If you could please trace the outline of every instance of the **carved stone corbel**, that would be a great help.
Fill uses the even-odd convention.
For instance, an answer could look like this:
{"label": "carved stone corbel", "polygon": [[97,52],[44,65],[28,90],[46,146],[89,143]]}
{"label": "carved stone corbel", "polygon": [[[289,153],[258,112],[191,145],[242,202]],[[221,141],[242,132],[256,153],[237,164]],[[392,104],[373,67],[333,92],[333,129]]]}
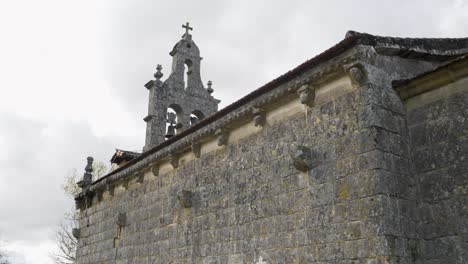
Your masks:
{"label": "carved stone corbel", "polygon": [[174,169],[177,168],[178,168],[179,164],[179,155],[178,155],[174,153],[170,155],[169,160],[170,163]]}
{"label": "carved stone corbel", "polygon": [[97,191],[96,190],[96,194],[98,202],[101,202],[103,198],[103,191],[101,190]]}
{"label": "carved stone corbel", "polygon": [[194,154],[194,155],[196,158],[200,158],[201,152],[201,144],[197,142],[192,142],[191,145],[191,149]]}
{"label": "carved stone corbel", "polygon": [[291,156],[293,162],[293,166],[298,170],[302,172],[305,172],[311,169],[313,164],[312,163],[311,150],[308,148],[304,146],[297,146]]}
{"label": "carved stone corbel", "polygon": [[227,144],[228,136],[225,130],[220,128],[216,130],[215,134],[217,137],[217,142],[218,146],[226,145]]}
{"label": "carved stone corbel", "polygon": [[256,127],[264,125],[266,120],[265,115],[265,113],[263,109],[253,107],[252,112],[253,116],[254,124]]}
{"label": "carved stone corbel", "polygon": [[129,186],[129,180],[125,179],[127,180],[123,180],[122,185],[122,187],[126,190],[128,190]]}
{"label": "carved stone corbel", "polygon": [[93,196],[94,198],[95,193],[91,191],[89,189],[85,191],[85,196],[86,204],[88,208],[92,206],[93,200]]}
{"label": "carved stone corbel", "polygon": [[127,223],[127,215],[124,213],[118,213],[115,217],[116,224],[120,227],[124,227]]}
{"label": "carved stone corbel", "polygon": [[80,196],[75,198],[75,206],[76,210],[81,210],[85,208],[85,206],[84,197]]}
{"label": "carved stone corbel", "polygon": [[72,235],[77,239],[81,238],[80,237],[80,233],[81,233],[79,228],[73,228],[72,231]]}
{"label": "carved stone corbel", "polygon": [[144,173],[141,173],[137,175],[137,179],[136,182],[142,184],[144,181]]}
{"label": "carved stone corbel", "polygon": [[151,167],[151,172],[152,172],[154,176],[158,176],[159,174],[159,165],[158,163],[154,163]]}
{"label": "carved stone corbel", "polygon": [[303,84],[298,88],[297,93],[299,96],[299,97],[301,104],[308,105],[306,106],[312,107],[314,106],[315,96],[315,88],[312,87],[308,84]]}
{"label": "carved stone corbel", "polygon": [[356,64],[352,64],[345,67],[345,70],[352,82],[353,86],[357,87],[361,86],[366,82],[368,78],[367,73],[364,67],[361,63],[354,63]]}
{"label": "carved stone corbel", "polygon": [[115,189],[113,185],[109,184],[106,184],[105,188],[105,192],[106,191],[108,192],[110,196],[114,196],[114,189]]}

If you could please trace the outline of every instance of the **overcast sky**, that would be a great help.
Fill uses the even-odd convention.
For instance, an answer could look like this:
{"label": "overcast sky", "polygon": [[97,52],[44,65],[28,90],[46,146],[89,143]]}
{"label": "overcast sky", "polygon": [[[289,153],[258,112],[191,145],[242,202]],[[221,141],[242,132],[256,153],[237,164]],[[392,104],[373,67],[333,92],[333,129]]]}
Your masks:
{"label": "overcast sky", "polygon": [[169,74],[171,58],[168,54],[183,33],[182,24],[188,21],[193,25],[193,38],[202,52],[202,81],[213,80],[214,96],[222,100],[223,107],[342,40],[347,30],[354,30],[373,34],[406,37],[468,37],[468,3],[464,0],[379,1],[375,0],[361,1],[272,1],[235,0],[231,1],[129,1],[106,0],[93,1],[41,0],[0,1],[0,240],[4,240],[16,263],[40,264],[51,263],[47,256],[54,250],[54,230],[63,218],[63,213],[73,206],[73,201],[64,195],[61,188],[64,178],[74,167],[82,174],[88,154],[99,160],[108,162],[115,149],[141,150],[144,143],[145,124],[142,119],[147,113],[148,92],[143,85],[151,79],[157,64],[163,64],[164,80]]}

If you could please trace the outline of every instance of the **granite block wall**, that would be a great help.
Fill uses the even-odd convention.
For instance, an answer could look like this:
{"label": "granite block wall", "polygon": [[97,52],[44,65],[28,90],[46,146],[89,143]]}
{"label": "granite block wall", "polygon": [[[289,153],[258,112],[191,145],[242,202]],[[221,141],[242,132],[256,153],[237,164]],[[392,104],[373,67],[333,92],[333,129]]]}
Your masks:
{"label": "granite block wall", "polygon": [[[217,146],[215,137],[204,144],[200,158],[189,153],[183,154],[176,169],[167,164],[158,169],[159,174],[148,168],[142,178],[137,175],[128,182],[123,182],[104,192],[102,200],[95,199],[92,206],[81,211],[78,263],[309,263],[372,264],[467,263],[468,176],[467,172],[468,134],[468,94],[465,80],[458,83],[459,89],[436,89],[432,96],[422,95],[403,101],[390,84],[388,73],[366,66],[373,75],[366,77],[367,81],[354,82],[347,75],[316,89],[315,103],[310,109],[301,104],[297,94],[291,93],[266,109],[266,124],[262,127],[254,127],[252,119],[246,119],[226,129],[230,135],[225,145]],[[303,173],[294,166],[292,155],[299,145],[310,150],[310,169]]]}
{"label": "granite block wall", "polygon": [[[156,176],[146,177],[142,183],[132,183],[123,191],[115,190],[113,196],[105,193],[102,201],[82,212],[82,236],[78,253],[79,263],[409,263],[407,239],[402,237],[399,212],[401,205],[396,197],[401,193],[400,178],[407,173],[408,162],[399,126],[404,120],[403,115],[390,113],[382,106],[368,101],[373,86],[353,87],[349,81],[347,88],[320,102],[311,109],[299,111],[278,121],[268,122],[260,131],[181,164],[178,168]],[[292,165],[291,154],[298,145],[311,149],[313,168],[307,172],[300,172]],[[178,195],[183,189],[193,193],[192,207],[183,208]],[[113,217],[118,213],[125,213],[127,217],[126,225],[120,228]],[[291,101],[299,101],[295,96]],[[396,100],[391,92],[390,97]]]}
{"label": "granite block wall", "polygon": [[417,263],[468,263],[468,80],[465,78],[428,94],[411,99],[407,104],[408,111],[407,120],[410,134],[413,171],[418,187],[419,216],[418,233],[421,239],[418,254]]}

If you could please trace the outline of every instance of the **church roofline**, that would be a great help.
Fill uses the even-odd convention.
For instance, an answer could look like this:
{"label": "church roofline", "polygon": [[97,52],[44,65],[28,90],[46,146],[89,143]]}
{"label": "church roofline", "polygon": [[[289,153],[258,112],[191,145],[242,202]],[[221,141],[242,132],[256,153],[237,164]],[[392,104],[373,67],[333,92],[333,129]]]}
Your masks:
{"label": "church roofline", "polygon": [[95,181],[92,185],[99,185],[106,182],[112,176],[126,170],[139,162],[179,141],[201,129],[206,127],[257,98],[292,80],[306,71],[330,60],[359,45],[370,46],[374,47],[377,53],[390,56],[398,56],[406,58],[416,58],[426,60],[443,60],[456,57],[468,51],[468,38],[445,38],[441,39],[411,38],[403,38],[383,37],[352,31],[348,31],[345,38],[330,48],[301,64],[292,70],[287,72],[262,86],[210,116],[183,131],[160,144],[144,152],[121,167],[115,170]]}
{"label": "church roofline", "polygon": [[127,162],[139,156],[141,153],[119,149],[116,149],[116,151],[109,162],[119,164],[122,163],[120,162],[127,161]]}
{"label": "church roofline", "polygon": [[432,70],[420,74],[412,78],[393,81],[392,84],[393,88],[399,93],[401,98],[405,100],[418,95],[440,87],[443,85],[456,81],[467,76],[468,76],[468,52],[464,55],[460,56],[441,65]]}

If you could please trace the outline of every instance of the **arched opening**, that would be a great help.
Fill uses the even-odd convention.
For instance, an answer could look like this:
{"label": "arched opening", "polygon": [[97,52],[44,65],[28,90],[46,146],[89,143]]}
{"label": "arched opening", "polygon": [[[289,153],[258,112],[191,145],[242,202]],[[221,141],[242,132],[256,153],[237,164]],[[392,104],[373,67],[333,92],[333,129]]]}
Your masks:
{"label": "arched opening", "polygon": [[197,110],[193,111],[190,115],[190,125],[194,125],[195,124],[206,117],[204,115],[200,110]]}
{"label": "arched opening", "polygon": [[182,113],[182,109],[179,105],[175,104],[171,104],[167,109],[166,124],[166,132],[165,136],[167,139],[175,135],[176,135],[176,130],[182,127],[181,126],[178,116],[179,117]]}
{"label": "arched opening", "polygon": [[188,86],[188,82],[189,76],[192,72],[192,61],[188,59],[186,59],[184,65],[184,87],[186,90]]}

